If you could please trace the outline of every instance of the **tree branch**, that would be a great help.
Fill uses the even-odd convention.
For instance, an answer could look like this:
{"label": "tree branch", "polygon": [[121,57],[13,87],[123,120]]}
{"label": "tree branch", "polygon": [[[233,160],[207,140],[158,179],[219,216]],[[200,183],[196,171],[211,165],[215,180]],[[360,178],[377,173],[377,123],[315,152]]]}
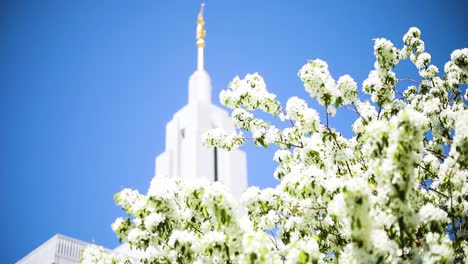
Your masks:
{"label": "tree branch", "polygon": [[405,78],[397,79],[398,82],[403,81],[408,81],[418,84],[419,84],[421,83],[411,78],[407,78],[409,77]]}

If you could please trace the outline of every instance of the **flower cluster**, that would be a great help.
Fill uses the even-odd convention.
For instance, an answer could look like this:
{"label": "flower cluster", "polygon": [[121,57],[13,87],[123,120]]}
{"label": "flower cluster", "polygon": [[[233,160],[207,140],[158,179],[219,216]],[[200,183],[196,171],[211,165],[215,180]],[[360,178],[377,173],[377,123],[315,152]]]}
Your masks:
{"label": "flower cluster", "polygon": [[320,104],[327,107],[327,112],[335,116],[336,108],[342,105],[349,104],[357,100],[357,86],[353,79],[349,75],[345,75],[339,78],[338,83],[332,77],[329,72],[327,63],[319,59],[316,59],[304,65],[300,70],[298,74],[304,84],[306,90],[312,98],[316,98]]}
{"label": "flower cluster", "polygon": [[[247,75],[243,80],[236,77],[220,97],[222,103],[233,109],[231,117],[240,132],[229,134],[219,129],[208,131],[203,139],[205,145],[230,149],[241,145],[249,139],[261,146],[275,145],[279,147],[273,158],[278,165],[273,175],[281,182],[274,188],[249,187],[243,194],[239,206],[219,183],[198,182],[192,183],[172,178],[154,178],[147,196],[126,188],[116,195],[116,201],[130,216],[126,218],[118,218],[111,226],[120,239],[141,250],[141,263],[437,263],[468,262],[468,120],[467,93],[461,90],[468,81],[468,49],[454,50],[440,77],[438,68],[431,64],[431,55],[426,52],[419,28],[410,28],[403,38],[403,49],[398,49],[387,39],[376,39],[374,47],[375,62],[374,68],[362,85],[362,90],[371,96],[371,102],[359,100],[356,82],[346,74],[335,81],[330,75],[327,64],[320,60],[309,61],[298,72],[307,92],[327,110],[327,123],[321,123],[317,111],[309,107],[306,101],[297,97],[290,98],[283,109],[267,89],[263,79],[257,74]],[[347,139],[329,125],[328,119],[341,105],[354,112],[357,117],[352,127],[354,135]],[[422,79],[403,89],[395,85],[400,81],[393,70],[400,61],[408,58],[414,63]],[[83,263],[92,263],[98,258],[104,263],[118,263],[117,258],[93,247],[85,251]],[[284,129],[254,116],[258,108],[288,123]]]}
{"label": "flower cluster", "polygon": [[[147,195],[141,194],[134,190],[125,189],[118,193],[115,198],[118,204],[129,214],[128,218],[119,218],[111,225],[121,241],[128,242],[131,248],[141,250],[141,261],[145,263],[189,263],[197,261],[215,263],[223,263],[236,260],[242,250],[242,237],[248,229],[242,228],[238,219],[236,202],[226,194],[224,187],[219,183],[210,183],[205,180],[187,183],[175,178],[156,178],[152,183]],[[85,259],[90,260],[89,256],[96,248],[86,249]]]}
{"label": "flower cluster", "polygon": [[202,142],[203,140],[204,145],[211,146],[217,146],[223,149],[230,150],[243,144],[245,140],[245,138],[240,135],[233,133],[228,134],[223,130],[219,128],[205,132],[203,135]]}
{"label": "flower cluster", "polygon": [[96,263],[103,264],[134,264],[138,263],[135,260],[123,255],[117,255],[110,252],[106,252],[106,250],[100,246],[95,245],[91,245],[84,250],[81,258],[80,263],[85,264],[98,264]]}
{"label": "flower cluster", "polygon": [[229,85],[229,90],[223,90],[220,94],[220,102],[224,105],[232,109],[240,107],[250,110],[260,109],[268,113],[277,114],[279,105],[278,101],[275,100],[276,96],[266,90],[266,85],[262,77],[257,73],[253,74],[247,74],[244,79],[241,80],[237,75]]}
{"label": "flower cluster", "polygon": [[371,71],[367,79],[363,83],[363,91],[371,95],[371,100],[381,106],[390,103],[394,98],[395,94],[394,90],[397,82],[396,75],[392,70],[400,60],[402,56],[400,51],[394,47],[393,43],[385,39],[375,39],[374,54],[376,56],[376,60],[374,64],[375,70]]}

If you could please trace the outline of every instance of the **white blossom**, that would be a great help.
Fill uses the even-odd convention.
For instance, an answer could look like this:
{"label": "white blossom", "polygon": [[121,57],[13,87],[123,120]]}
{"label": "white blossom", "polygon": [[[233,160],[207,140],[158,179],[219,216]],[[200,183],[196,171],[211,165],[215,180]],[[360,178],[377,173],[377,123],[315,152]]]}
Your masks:
{"label": "white blossom", "polygon": [[435,207],[433,204],[429,203],[421,207],[419,211],[419,216],[421,220],[422,223],[427,223],[431,221],[440,221],[444,222],[447,221],[447,213],[444,211],[440,209]]}
{"label": "white blossom", "polygon": [[375,68],[379,70],[388,70],[394,67],[399,61],[399,52],[394,46],[392,42],[386,39],[382,38],[377,38],[379,39],[375,39],[374,49],[374,53],[377,59],[375,64]]}
{"label": "white blossom", "polygon": [[429,248],[430,249],[423,253],[423,263],[432,263],[451,262],[453,259],[453,253],[452,249],[450,245],[451,243],[448,237],[444,235],[442,236],[436,233],[428,233],[426,236],[426,242]]}
{"label": "white blossom", "polygon": [[112,224],[111,226],[113,231],[116,232],[120,226],[121,226],[124,221],[122,217],[118,217]]}
{"label": "white blossom", "polygon": [[191,245],[192,244],[196,241],[196,236],[193,232],[184,230],[174,230],[171,235],[169,239],[168,244],[169,246],[174,247],[176,246],[176,243],[183,244]]}
{"label": "white blossom", "polygon": [[415,64],[418,69],[420,69],[424,67],[428,66],[431,60],[431,55],[426,52],[424,52],[418,56]]}
{"label": "white blossom", "polygon": [[133,228],[135,229],[131,229],[128,234],[128,241],[132,243],[137,243],[139,240],[144,239],[147,237],[147,233],[144,231],[138,228]]}
{"label": "white blossom", "polygon": [[348,75],[343,75],[345,76],[341,76],[338,80],[338,89],[340,90],[342,97],[343,104],[349,104],[355,102],[356,102],[357,90],[357,85],[355,81]]}
{"label": "white blossom", "polygon": [[152,213],[147,216],[146,216],[144,220],[145,228],[149,230],[150,230],[154,227],[155,227],[165,219],[165,216],[159,213]]}

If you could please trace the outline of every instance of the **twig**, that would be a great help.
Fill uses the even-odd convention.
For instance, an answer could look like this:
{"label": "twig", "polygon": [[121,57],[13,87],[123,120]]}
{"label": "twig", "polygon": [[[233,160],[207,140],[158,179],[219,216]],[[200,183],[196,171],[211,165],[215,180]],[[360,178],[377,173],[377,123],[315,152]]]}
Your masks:
{"label": "twig", "polygon": [[[328,125],[328,112],[326,116],[327,117],[326,119],[327,123],[326,127],[328,131],[334,142],[338,148],[339,149],[341,150],[341,147],[337,141],[334,134],[331,130]],[[345,161],[345,163],[347,167],[347,169],[351,177],[353,177],[353,174],[350,168],[348,161]]]}
{"label": "twig", "polygon": [[[278,141],[273,141],[275,142],[273,143],[280,144],[288,146],[288,145],[293,146],[298,148],[302,148],[305,146],[301,145],[298,145],[293,143],[289,143]],[[243,137],[243,139],[248,140],[256,140],[259,138],[251,137]]]}
{"label": "twig", "polygon": [[442,196],[447,199],[450,197],[441,192],[433,188],[430,188],[432,187],[426,185],[425,183],[424,183],[419,184],[424,188],[425,188],[438,194]]}
{"label": "twig", "polygon": [[404,247],[404,222],[403,217],[400,216],[398,219],[398,224],[399,228],[401,248],[402,252],[402,257],[404,258],[405,256]]}
{"label": "twig", "polygon": [[[278,112],[279,112],[286,116],[286,113],[280,108],[279,107]],[[293,120],[289,118],[288,119],[293,127],[295,126],[295,124]]]}
{"label": "twig", "polygon": [[414,242],[415,242],[418,247],[421,247],[422,243],[421,243],[420,239],[419,239],[414,235],[410,234],[408,230],[405,230],[406,235],[411,238],[412,238]]}
{"label": "twig", "polygon": [[421,83],[413,79],[407,77],[407,78],[398,79],[396,80],[400,82],[401,81],[408,81],[419,84]]}
{"label": "twig", "polygon": [[442,153],[436,152],[432,150],[428,149],[427,150],[436,156],[440,159],[442,160],[447,158],[448,156]]}
{"label": "twig", "polygon": [[361,152],[360,155],[361,158],[359,159],[357,159],[359,163],[363,166],[364,166],[364,169],[367,170],[368,168],[365,161],[362,157],[363,156]]}
{"label": "twig", "polygon": [[431,191],[433,191],[438,194],[446,198],[450,198],[448,196],[444,194],[439,191],[437,191],[437,190],[430,187],[427,188]]}
{"label": "twig", "polygon": [[395,92],[401,96],[406,102],[407,104],[409,102],[407,97],[402,93],[395,88]]}
{"label": "twig", "polygon": [[419,164],[418,167],[424,170],[428,173],[432,175],[433,176],[438,177],[436,173],[435,175],[435,173],[430,171],[426,168],[422,166]]}
{"label": "twig", "polygon": [[364,119],[361,115],[357,110],[355,107],[354,109],[346,105],[343,105],[343,107],[355,113],[360,117],[363,119]]}
{"label": "twig", "polygon": [[288,146],[293,146],[297,148],[301,148],[305,147],[303,145],[299,145],[292,143],[288,143],[277,141],[273,142],[277,144],[282,144],[287,146],[290,145]]}
{"label": "twig", "polygon": [[270,233],[273,238],[273,239],[270,237],[269,237],[276,249],[279,250],[278,244],[276,238],[276,237],[272,231],[270,229],[269,231]]}
{"label": "twig", "polygon": [[449,186],[450,204],[450,209],[451,211],[450,216],[452,224],[452,229],[454,237],[454,241],[458,241],[457,233],[455,229],[454,211],[453,206],[453,200],[452,189],[452,185],[450,181],[450,179],[452,176],[453,171],[452,169],[449,175],[449,180],[448,182]]}
{"label": "twig", "polygon": [[329,130],[329,114],[327,110],[326,113],[326,126]]}

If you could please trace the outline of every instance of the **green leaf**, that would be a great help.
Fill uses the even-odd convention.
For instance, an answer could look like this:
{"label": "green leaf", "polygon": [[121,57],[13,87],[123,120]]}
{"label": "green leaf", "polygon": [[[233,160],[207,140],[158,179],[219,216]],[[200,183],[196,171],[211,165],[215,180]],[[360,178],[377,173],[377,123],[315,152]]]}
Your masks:
{"label": "green leaf", "polygon": [[308,259],[308,254],[307,254],[303,251],[301,251],[299,255],[299,263],[307,263]]}

